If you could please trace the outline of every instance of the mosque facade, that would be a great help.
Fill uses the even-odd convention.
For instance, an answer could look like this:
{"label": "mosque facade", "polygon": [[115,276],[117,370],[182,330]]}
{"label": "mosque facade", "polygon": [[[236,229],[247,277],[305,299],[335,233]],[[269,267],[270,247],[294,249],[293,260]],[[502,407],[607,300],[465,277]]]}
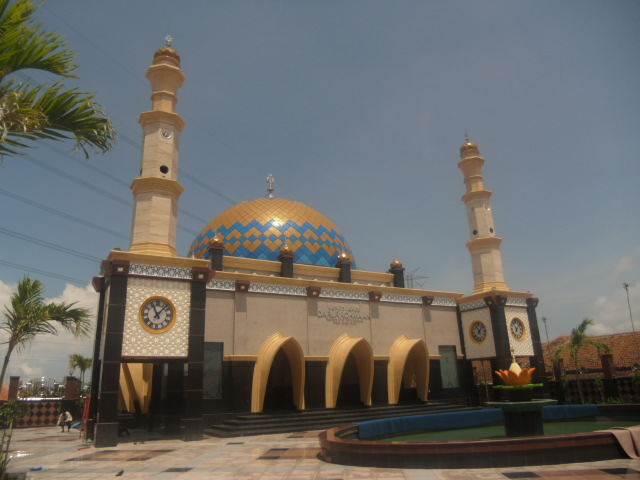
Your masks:
{"label": "mosque facade", "polygon": [[185,440],[201,440],[204,428],[216,419],[232,413],[350,407],[445,399],[467,402],[473,395],[471,360],[489,360],[494,370],[508,367],[513,356],[529,358],[529,363],[544,371],[536,314],[537,299],[530,293],[513,291],[505,283],[500,252],[501,239],[495,234],[490,192],[484,186],[479,146],[467,140],[460,150],[459,166],[467,189],[461,198],[467,210],[474,291],[470,294],[405,288],[403,263],[394,258],[387,272],[358,271],[354,253],[337,226],[327,216],[304,204],[277,197],[270,175],[267,196],[233,206],[214,218],[195,239],[187,256],[180,256],[176,249],[178,200],[184,190],[178,180],[179,141],[184,122],[175,109],[178,91],[185,79],[177,52],[169,46],[157,50],[147,75],[152,87],[152,108],[139,116],[144,135],[140,174],[131,184],[135,203],[129,251],[112,250],[93,283],[100,296],[94,354],[89,436],[98,447],[117,445],[119,419],[123,411],[145,414],[151,423],[161,421],[167,432],[181,433]]}

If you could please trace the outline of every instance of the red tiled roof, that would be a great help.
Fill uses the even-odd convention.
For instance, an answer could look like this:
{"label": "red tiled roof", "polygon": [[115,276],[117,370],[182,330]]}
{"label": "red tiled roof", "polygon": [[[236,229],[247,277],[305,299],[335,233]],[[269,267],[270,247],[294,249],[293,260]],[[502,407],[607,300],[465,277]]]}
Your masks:
{"label": "red tiled roof", "polygon": [[[630,332],[617,334],[593,336],[588,334],[587,338],[607,344],[612,347],[614,363],[617,370],[624,370],[628,371],[632,369],[634,365],[640,365],[640,332]],[[587,345],[580,350],[578,357],[578,361],[579,367],[588,371],[601,370],[602,366],[597,348],[591,345]],[[553,373],[552,356],[558,348],[569,340],[569,335],[562,335],[547,343],[542,344],[547,374]],[[569,357],[568,349],[563,355],[565,371],[574,370],[574,367]]]}

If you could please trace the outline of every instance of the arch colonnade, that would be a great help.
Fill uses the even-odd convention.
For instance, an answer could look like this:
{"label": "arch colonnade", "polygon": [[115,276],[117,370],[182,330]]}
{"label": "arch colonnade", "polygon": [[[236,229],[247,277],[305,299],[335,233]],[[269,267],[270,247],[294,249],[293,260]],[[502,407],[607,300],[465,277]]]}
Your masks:
{"label": "arch colonnade", "polygon": [[[294,406],[301,410],[305,409],[305,355],[298,341],[293,337],[277,332],[268,337],[259,349],[253,373],[251,400],[251,411],[255,413],[263,412],[269,379],[275,359],[280,352],[284,353],[289,363]],[[342,377],[349,358],[356,363],[360,402],[365,405],[370,405],[374,379],[374,360],[372,347],[366,339],[354,337],[344,332],[333,344],[330,350],[326,367],[325,384],[325,408],[333,408],[337,406]],[[401,389],[415,385],[418,399],[427,401],[429,380],[429,352],[423,339],[410,339],[401,334],[393,343],[390,349],[387,370],[387,382],[388,404],[399,404]]]}

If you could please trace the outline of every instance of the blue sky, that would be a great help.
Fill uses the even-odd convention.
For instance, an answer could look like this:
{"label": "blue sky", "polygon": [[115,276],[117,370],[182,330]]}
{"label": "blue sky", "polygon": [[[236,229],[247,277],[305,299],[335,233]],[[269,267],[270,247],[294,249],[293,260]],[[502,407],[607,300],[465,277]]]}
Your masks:
{"label": "blue sky", "polygon": [[[85,160],[71,153],[69,143],[42,144],[23,157],[5,158],[0,171],[0,303],[25,272],[45,282],[49,298],[74,300],[95,308],[96,300],[89,283],[112,248],[128,249],[132,214],[129,184],[139,170],[141,135],[139,113],[150,108],[150,88],[145,76],[153,55],[170,32],[187,78],[177,108],[187,124],[181,137],[180,180],[186,190],[180,201],[178,249],[184,256],[197,233],[210,219],[236,202],[266,195],[266,175],[276,176],[276,195],[311,205],[334,221],[349,241],[360,269],[384,272],[397,256],[426,289],[471,293],[472,285],[466,213],[460,198],[464,192],[458,152],[467,131],[485,158],[485,186],[492,191],[496,231],[501,236],[505,279],[512,290],[534,292],[540,299],[538,315],[548,317],[549,337],[567,333],[586,316],[596,320],[591,333],[631,331],[623,282],[639,285],[629,290],[636,329],[640,328],[640,163],[635,145],[640,129],[640,3],[631,1],[332,1],[136,1],[85,2],[54,0],[40,8],[39,17],[46,26],[64,34],[78,55],[80,79],[71,82],[82,90],[93,91],[121,134],[113,152]],[[65,335],[40,339],[10,363],[9,373],[27,378],[43,375],[59,378],[66,373],[69,353],[91,354],[90,341],[78,342]],[[36,82],[49,79],[43,74],[28,72]]]}

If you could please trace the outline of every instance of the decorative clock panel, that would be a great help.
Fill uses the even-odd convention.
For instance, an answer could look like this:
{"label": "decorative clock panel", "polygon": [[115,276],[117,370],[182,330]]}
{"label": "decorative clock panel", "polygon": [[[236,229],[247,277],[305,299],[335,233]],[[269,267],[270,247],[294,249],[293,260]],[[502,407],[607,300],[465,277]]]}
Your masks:
{"label": "decorative clock panel", "polygon": [[491,323],[489,308],[481,308],[462,312],[461,316],[463,329],[466,354],[466,359],[473,359],[493,357],[496,355],[493,333]]}
{"label": "decorative clock panel", "polygon": [[507,327],[509,338],[510,347],[514,352],[516,356],[533,356],[534,354],[529,321],[526,308],[516,307],[505,307],[505,315],[507,323]]}
{"label": "decorative clock panel", "polygon": [[188,351],[189,317],[191,297],[190,282],[145,278],[130,277],[128,283],[122,355],[130,357],[187,357]]}

